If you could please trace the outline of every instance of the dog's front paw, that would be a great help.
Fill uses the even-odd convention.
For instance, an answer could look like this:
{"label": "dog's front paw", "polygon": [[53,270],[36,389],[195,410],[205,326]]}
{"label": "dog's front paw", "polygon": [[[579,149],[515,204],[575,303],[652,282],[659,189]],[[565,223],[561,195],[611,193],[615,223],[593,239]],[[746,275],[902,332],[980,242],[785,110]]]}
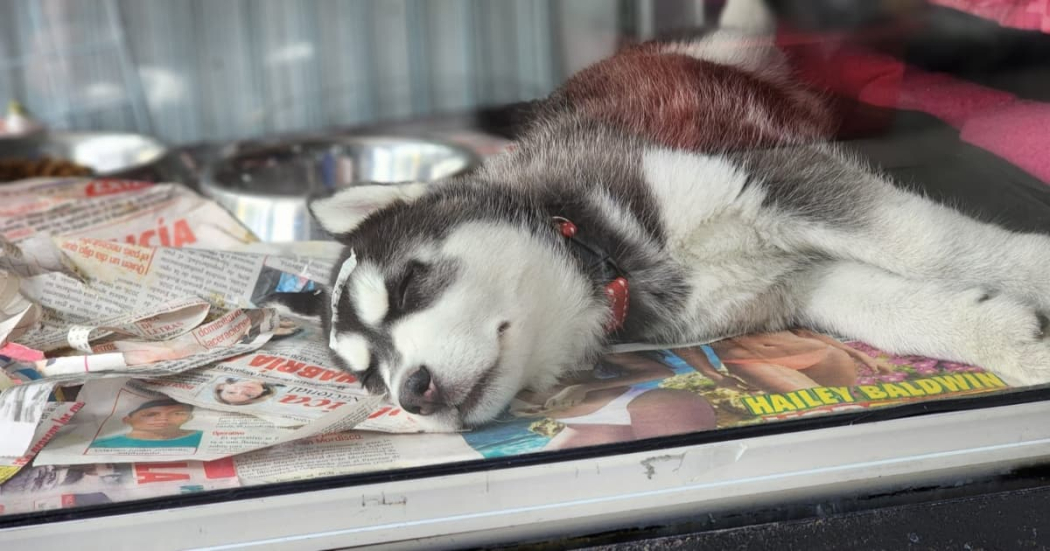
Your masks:
{"label": "dog's front paw", "polygon": [[1013,386],[1026,386],[1050,383],[1050,316],[1035,308],[1007,297],[1000,296],[979,301],[980,321],[974,326],[975,332],[972,342],[980,359],[978,364],[992,371]]}
{"label": "dog's front paw", "polygon": [[1033,343],[1021,346],[1013,353],[993,364],[986,365],[988,369],[1012,386],[1029,386],[1050,383],[1050,341],[1039,343]]}
{"label": "dog's front paw", "polygon": [[1050,318],[1039,309],[1009,295],[996,295],[975,289],[959,296],[959,303],[955,309],[955,327],[961,341],[959,345],[961,350],[966,350],[970,361],[995,373],[1012,386],[1024,386],[1050,383]]}

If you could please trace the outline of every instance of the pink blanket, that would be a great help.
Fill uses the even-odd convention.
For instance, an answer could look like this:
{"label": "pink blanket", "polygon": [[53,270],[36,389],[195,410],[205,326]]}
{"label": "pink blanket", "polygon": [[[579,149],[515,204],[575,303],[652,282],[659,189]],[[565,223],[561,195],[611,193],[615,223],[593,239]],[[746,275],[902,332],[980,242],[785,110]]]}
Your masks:
{"label": "pink blanket", "polygon": [[983,18],[998,22],[1001,26],[1029,30],[1035,30],[1050,34],[1050,0],[930,0],[931,3],[965,12]]}
{"label": "pink blanket", "polygon": [[812,85],[837,95],[875,106],[925,112],[960,130],[961,140],[989,151],[1006,160],[1050,185],[1050,104],[1021,99],[1010,93],[989,88],[945,74],[928,72],[909,65],[893,57],[822,37],[800,38],[798,34],[786,33],[777,38],[791,56],[801,77]]}

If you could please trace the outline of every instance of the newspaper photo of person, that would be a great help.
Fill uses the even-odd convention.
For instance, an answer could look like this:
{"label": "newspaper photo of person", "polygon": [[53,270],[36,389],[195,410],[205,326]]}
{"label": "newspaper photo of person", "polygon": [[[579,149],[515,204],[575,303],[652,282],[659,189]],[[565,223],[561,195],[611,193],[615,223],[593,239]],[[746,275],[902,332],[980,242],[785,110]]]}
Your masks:
{"label": "newspaper photo of person", "polygon": [[194,407],[171,399],[158,399],[144,402],[126,414],[120,421],[131,429],[126,433],[94,439],[89,448],[195,448],[199,446],[203,434],[201,430],[186,429],[182,426],[192,420]]}
{"label": "newspaper photo of person", "polygon": [[216,401],[225,405],[242,406],[258,403],[273,398],[277,393],[277,385],[253,379],[245,379],[233,377],[227,377],[220,380],[213,388],[213,394]]}

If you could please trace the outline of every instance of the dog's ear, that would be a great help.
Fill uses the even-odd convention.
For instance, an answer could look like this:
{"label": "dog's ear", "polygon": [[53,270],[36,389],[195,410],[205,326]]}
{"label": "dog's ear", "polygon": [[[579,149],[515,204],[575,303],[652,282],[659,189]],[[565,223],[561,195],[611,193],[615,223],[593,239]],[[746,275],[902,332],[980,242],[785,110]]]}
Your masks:
{"label": "dog's ear", "polygon": [[347,188],[329,197],[316,199],[309,203],[309,208],[314,217],[327,232],[333,235],[348,233],[370,214],[397,202],[409,202],[419,197],[425,192],[427,184],[414,182],[395,184],[360,185]]}

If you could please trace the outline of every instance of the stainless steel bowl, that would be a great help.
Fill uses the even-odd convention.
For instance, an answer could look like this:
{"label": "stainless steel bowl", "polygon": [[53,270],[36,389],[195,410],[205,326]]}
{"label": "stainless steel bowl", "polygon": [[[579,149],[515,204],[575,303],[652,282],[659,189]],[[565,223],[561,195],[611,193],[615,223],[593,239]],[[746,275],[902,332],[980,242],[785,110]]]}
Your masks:
{"label": "stainless steel bowl", "polygon": [[459,146],[424,139],[387,136],[350,136],[332,139],[316,139],[266,146],[252,146],[235,151],[206,166],[201,179],[201,191],[229,210],[264,241],[280,242],[325,239],[330,237],[313,222],[307,208],[307,199],[333,193],[341,188],[363,183],[427,182],[458,174],[475,166],[479,160],[472,152]]}
{"label": "stainless steel bowl", "polygon": [[144,135],[129,133],[58,131],[52,130],[17,140],[5,141],[0,149],[0,157],[5,158],[21,157],[36,158],[45,156],[69,160],[93,170],[96,175],[108,177],[124,177],[141,172],[159,163],[168,153],[167,147],[157,140]]}

